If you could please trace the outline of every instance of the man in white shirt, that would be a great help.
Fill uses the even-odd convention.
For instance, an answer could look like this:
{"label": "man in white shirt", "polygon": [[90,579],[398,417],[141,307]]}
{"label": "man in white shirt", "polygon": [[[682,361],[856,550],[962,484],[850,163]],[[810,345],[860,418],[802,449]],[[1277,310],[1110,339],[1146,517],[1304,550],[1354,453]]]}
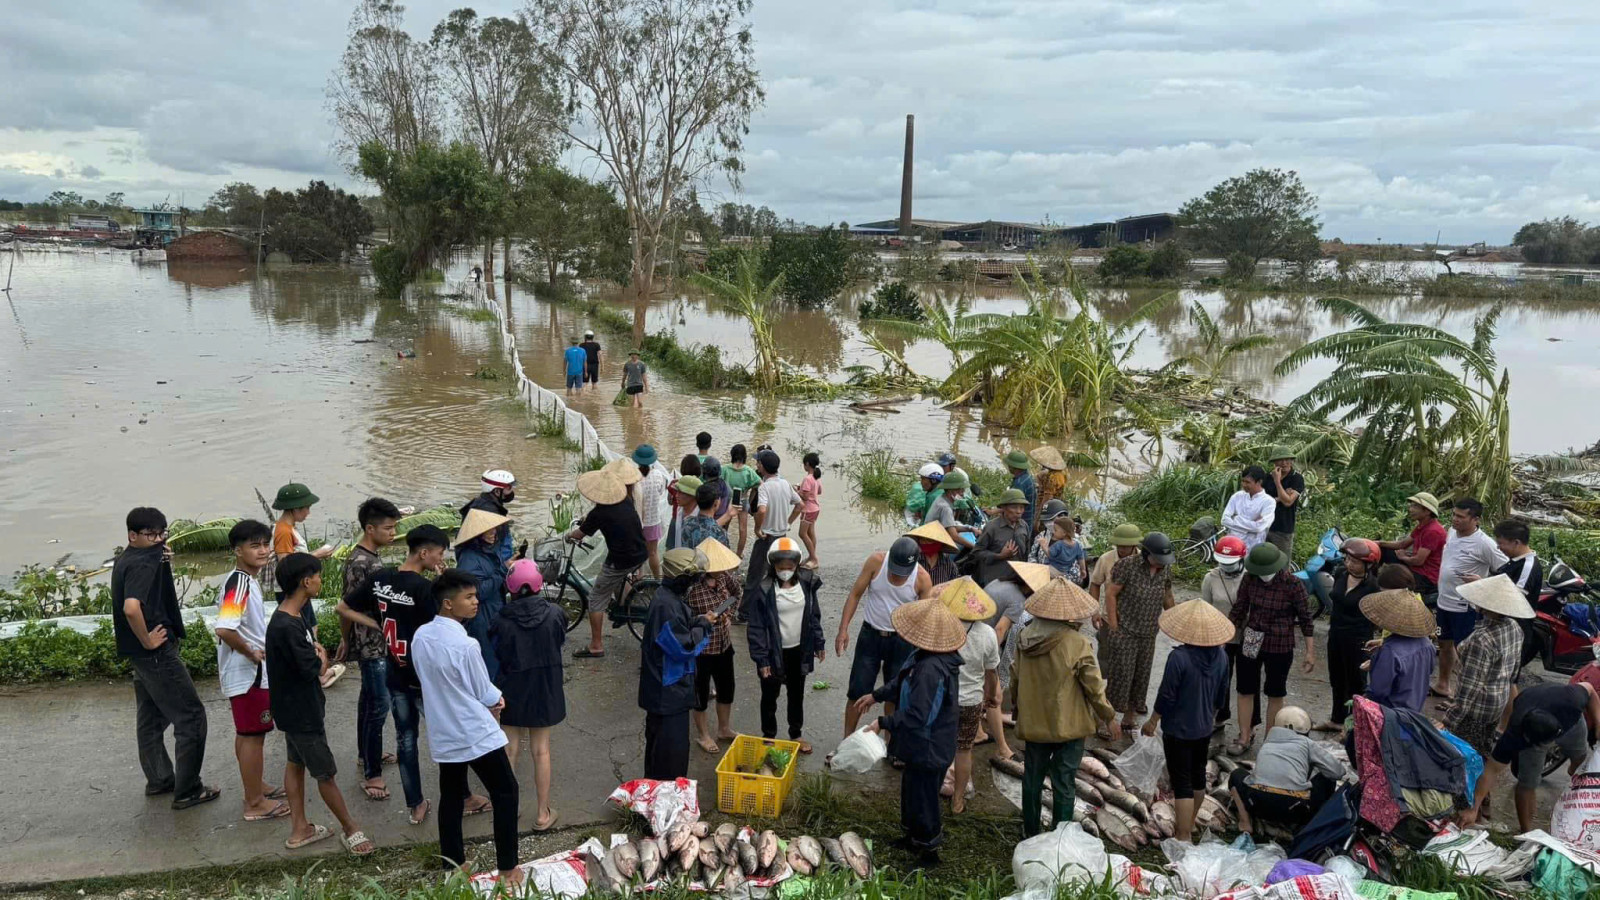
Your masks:
{"label": "man in white shirt", "polygon": [[1231,496],[1227,504],[1222,519],[1222,524],[1225,531],[1240,538],[1245,542],[1247,551],[1264,542],[1266,534],[1274,519],[1276,503],[1275,499],[1264,492],[1264,483],[1267,477],[1265,470],[1254,465],[1245,469],[1241,477],[1241,489]]}
{"label": "man in white shirt", "polygon": [[518,782],[504,748],[508,740],[497,721],[504,702],[500,691],[490,679],[478,644],[462,625],[477,614],[476,578],[458,569],[447,569],[436,578],[432,590],[439,614],[416,630],[409,650],[427,712],[429,748],[440,769],[439,841],[446,868],[458,868],[470,877],[465,855],[461,823],[468,794],[467,769],[475,771],[488,791],[492,806],[498,877],[509,889],[520,885],[525,877],[517,867]]}
{"label": "man in white shirt", "polygon": [[744,621],[746,608],[759,599],[761,581],[765,577],[767,564],[766,555],[773,541],[787,534],[789,528],[801,515],[802,503],[797,491],[784,479],[778,475],[780,459],[777,453],[768,448],[758,451],[755,458],[755,470],[762,480],[757,489],[756,511],[754,521],[758,533],[752,551],[746,577],[744,594],[736,621]]}
{"label": "man in white shirt", "polygon": [[1451,512],[1451,528],[1442,554],[1436,604],[1439,629],[1438,680],[1431,691],[1450,698],[1450,680],[1456,657],[1456,646],[1470,636],[1475,627],[1477,614],[1460,595],[1459,590],[1462,584],[1488,576],[1509,561],[1493,539],[1479,528],[1483,505],[1475,499],[1463,498],[1454,502]]}

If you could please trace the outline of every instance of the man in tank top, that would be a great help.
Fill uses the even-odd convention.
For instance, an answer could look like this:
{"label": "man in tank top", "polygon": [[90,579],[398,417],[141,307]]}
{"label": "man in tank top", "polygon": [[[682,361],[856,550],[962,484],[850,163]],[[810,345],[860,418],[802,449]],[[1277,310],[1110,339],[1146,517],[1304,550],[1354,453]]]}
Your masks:
{"label": "man in tank top", "polygon": [[902,536],[896,540],[888,551],[875,552],[866,559],[848,595],[835,644],[836,653],[842,657],[850,645],[850,626],[859,606],[863,616],[851,667],[844,718],[843,736],[851,735],[858,727],[860,716],[853,705],[859,697],[870,695],[881,681],[887,682],[895,677],[913,648],[895,632],[890,618],[894,608],[932,594],[932,582],[928,571],[919,565],[920,551],[916,540]]}

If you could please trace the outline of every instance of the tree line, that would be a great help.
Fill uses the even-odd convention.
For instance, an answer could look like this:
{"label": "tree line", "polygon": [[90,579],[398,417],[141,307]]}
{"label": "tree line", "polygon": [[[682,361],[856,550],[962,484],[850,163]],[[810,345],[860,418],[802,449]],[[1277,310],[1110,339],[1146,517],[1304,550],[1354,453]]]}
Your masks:
{"label": "tree line", "polygon": [[1513,243],[1519,247],[1525,261],[1546,264],[1600,264],[1600,227],[1593,227],[1572,217],[1560,217],[1526,224],[1520,228],[1513,239]]}

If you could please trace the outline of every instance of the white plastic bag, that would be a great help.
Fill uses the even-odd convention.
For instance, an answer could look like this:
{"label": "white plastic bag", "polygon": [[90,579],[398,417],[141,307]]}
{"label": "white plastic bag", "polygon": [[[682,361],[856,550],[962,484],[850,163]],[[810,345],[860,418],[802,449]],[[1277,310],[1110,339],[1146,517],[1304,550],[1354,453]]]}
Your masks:
{"label": "white plastic bag", "polygon": [[1165,770],[1166,764],[1159,728],[1157,734],[1152,736],[1140,734],[1129,748],[1115,759],[1114,768],[1133,792],[1148,802],[1155,792],[1159,778]]}
{"label": "white plastic bag", "polygon": [[630,810],[646,818],[650,823],[654,834],[663,835],[679,822],[692,823],[700,819],[696,781],[684,777],[669,781],[638,779],[623,782],[607,800],[618,808]]}
{"label": "white plastic bag", "polygon": [[1261,882],[1250,882],[1253,875],[1248,864],[1249,853],[1214,840],[1208,840],[1196,845],[1189,845],[1168,837],[1159,845],[1173,864],[1172,868],[1178,889],[1200,900],[1207,900],[1236,889],[1253,887]]}
{"label": "white plastic bag", "polygon": [[862,774],[868,772],[877,764],[888,757],[887,745],[880,736],[864,727],[845,738],[835,750],[832,758],[831,767],[832,771],[854,774]]}
{"label": "white plastic bag", "polygon": [[1059,883],[1099,879],[1109,870],[1110,860],[1102,842],[1086,832],[1077,823],[1062,823],[1052,830],[1021,841],[1014,849],[1012,863],[1014,882],[1020,894],[1036,887],[1052,892]]}

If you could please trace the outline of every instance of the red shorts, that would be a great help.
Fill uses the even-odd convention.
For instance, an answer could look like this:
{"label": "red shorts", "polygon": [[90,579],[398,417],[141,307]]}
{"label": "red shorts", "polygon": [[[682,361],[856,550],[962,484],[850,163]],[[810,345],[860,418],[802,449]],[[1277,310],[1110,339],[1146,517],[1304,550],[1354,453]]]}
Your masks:
{"label": "red shorts", "polygon": [[244,694],[229,698],[236,734],[247,736],[265,734],[273,730],[274,726],[269,699],[270,695],[267,689],[254,685]]}

